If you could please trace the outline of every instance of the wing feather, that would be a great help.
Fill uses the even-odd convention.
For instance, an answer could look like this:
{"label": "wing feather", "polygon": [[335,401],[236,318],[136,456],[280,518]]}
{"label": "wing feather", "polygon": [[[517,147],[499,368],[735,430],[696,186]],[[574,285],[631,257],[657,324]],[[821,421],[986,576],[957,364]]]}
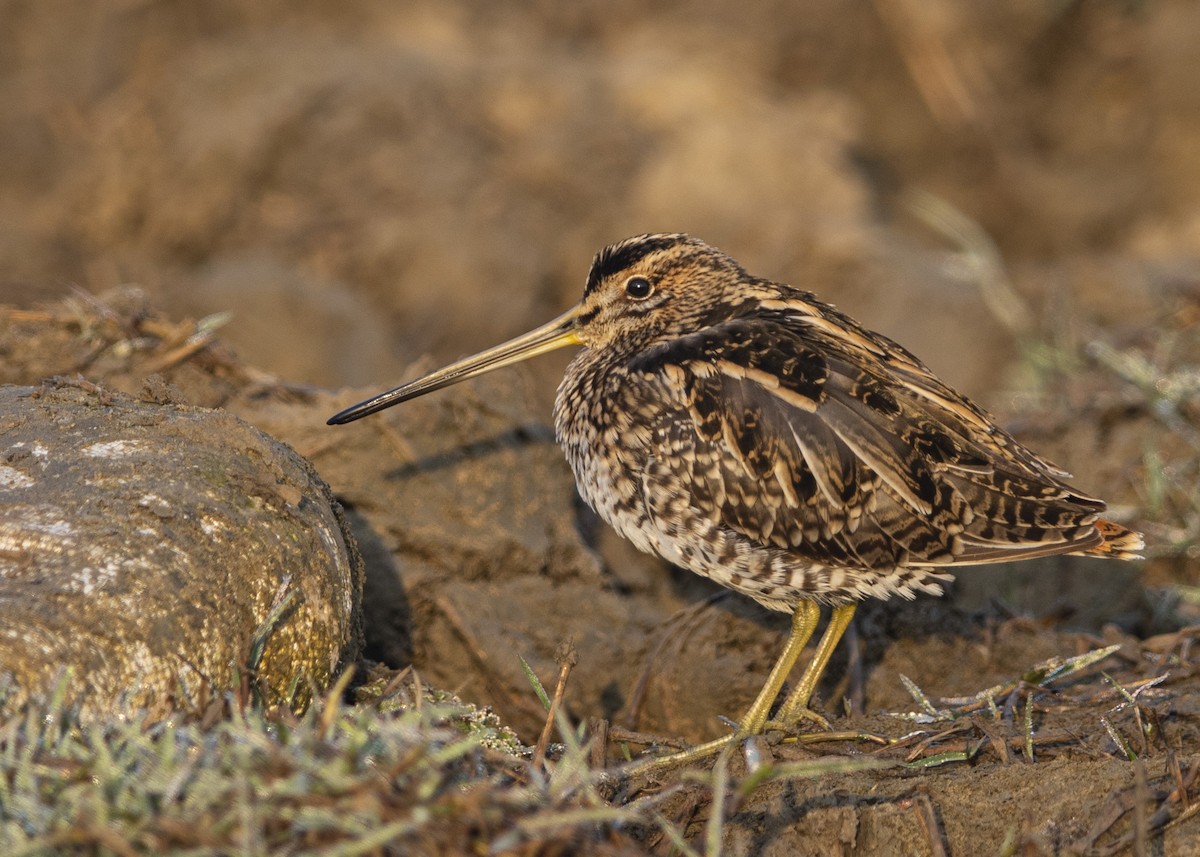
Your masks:
{"label": "wing feather", "polygon": [[677,473],[657,488],[690,492],[690,506],[753,543],[787,550],[810,562],[875,570],[995,562],[1040,555],[1094,550],[1105,541],[1096,528],[1104,503],[1078,493],[1061,481],[1065,472],[1027,450],[972,403],[952,391],[902,347],[873,335],[826,305],[801,294],[650,348],[630,363],[631,373],[675,391],[676,400],[663,410],[658,432],[669,435]]}

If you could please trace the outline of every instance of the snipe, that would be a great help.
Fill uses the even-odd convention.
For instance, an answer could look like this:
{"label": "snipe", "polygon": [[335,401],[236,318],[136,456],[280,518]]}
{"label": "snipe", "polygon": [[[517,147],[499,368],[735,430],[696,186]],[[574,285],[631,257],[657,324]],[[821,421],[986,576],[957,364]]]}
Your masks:
{"label": "snipe", "polygon": [[787,645],[735,733],[669,758],[672,763],[695,758],[766,728],[773,704],[819,621],[819,604],[831,605],[832,617],[812,659],[770,723],[788,728],[807,716],[810,698],[860,599],[938,593],[951,568],[1058,554],[1135,558],[1142,536],[1101,517],[1105,504],[1070,487],[1067,473],[1020,445],[981,409],[938,379],[908,351],[801,290],[749,275],[735,260],[682,233],[633,236],[601,251],[594,260],[579,305],[534,331],[348,408],[328,421],[342,424],[479,374],[567,345],[581,345],[558,390],[554,411],[556,431],[586,502],[635,545],[794,617]]}

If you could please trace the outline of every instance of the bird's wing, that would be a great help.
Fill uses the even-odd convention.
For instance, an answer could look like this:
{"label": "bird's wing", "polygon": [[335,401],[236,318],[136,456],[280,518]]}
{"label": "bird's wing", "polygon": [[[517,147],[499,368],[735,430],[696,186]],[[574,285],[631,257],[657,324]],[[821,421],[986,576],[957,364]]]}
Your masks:
{"label": "bird's wing", "polygon": [[689,506],[755,543],[788,551],[814,562],[871,569],[991,562],[1087,550],[1104,541],[1095,525],[1104,503],[1080,494],[1061,481],[1064,472],[1030,452],[993,424],[984,412],[942,383],[908,352],[818,302],[781,300],[754,312],[651,347],[629,364],[632,375],[677,391],[673,406],[663,411],[655,426],[656,442],[670,452],[654,462],[647,491],[685,492]]}

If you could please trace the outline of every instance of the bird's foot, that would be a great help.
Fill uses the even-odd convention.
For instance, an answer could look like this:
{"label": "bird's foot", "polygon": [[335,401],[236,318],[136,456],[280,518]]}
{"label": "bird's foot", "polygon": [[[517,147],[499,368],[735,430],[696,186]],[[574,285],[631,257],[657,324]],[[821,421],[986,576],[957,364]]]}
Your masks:
{"label": "bird's foot", "polygon": [[779,720],[768,721],[757,727],[741,724],[729,734],[693,747],[662,756],[634,761],[621,769],[622,773],[633,776],[653,773],[700,760],[719,753],[725,749],[747,739],[772,733],[793,733],[800,721],[811,721],[819,732],[827,732],[831,729],[828,719],[805,707],[795,712],[791,712],[787,721]]}
{"label": "bird's foot", "polygon": [[621,767],[620,773],[627,776],[640,776],[660,772],[664,770],[697,761],[719,753],[724,749],[752,736],[740,727],[729,734],[693,747],[661,756],[636,760]]}
{"label": "bird's foot", "polygon": [[780,712],[780,716],[776,719],[767,721],[764,725],[764,731],[772,731],[793,732],[802,721],[808,721],[814,724],[819,731],[831,731],[830,722],[823,716],[805,707],[789,712]]}

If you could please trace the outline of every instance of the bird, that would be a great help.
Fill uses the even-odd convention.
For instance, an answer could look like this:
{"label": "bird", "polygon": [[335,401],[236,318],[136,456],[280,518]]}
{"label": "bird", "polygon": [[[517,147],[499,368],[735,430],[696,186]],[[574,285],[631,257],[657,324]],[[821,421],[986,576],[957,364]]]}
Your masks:
{"label": "bird", "polygon": [[[348,423],[408,400],[561,347],[582,346],[565,371],[553,408],[555,430],[585,503],[633,545],[793,617],[786,643],[753,703],[730,734],[660,759],[664,765],[693,761],[769,729],[794,729],[805,719],[829,726],[810,706],[811,698],[860,600],[938,594],[954,568],[1061,554],[1136,559],[1144,544],[1141,534],[1102,516],[1107,505],[1069,485],[1070,474],[1023,446],[980,407],[942,381],[909,351],[802,289],[751,275],[732,257],[685,233],[650,233],[616,242],[595,255],[578,305],[539,328],[343,410],[327,420],[332,426]],[[783,695],[789,677],[819,624],[823,605],[831,617],[798,681]]]}

